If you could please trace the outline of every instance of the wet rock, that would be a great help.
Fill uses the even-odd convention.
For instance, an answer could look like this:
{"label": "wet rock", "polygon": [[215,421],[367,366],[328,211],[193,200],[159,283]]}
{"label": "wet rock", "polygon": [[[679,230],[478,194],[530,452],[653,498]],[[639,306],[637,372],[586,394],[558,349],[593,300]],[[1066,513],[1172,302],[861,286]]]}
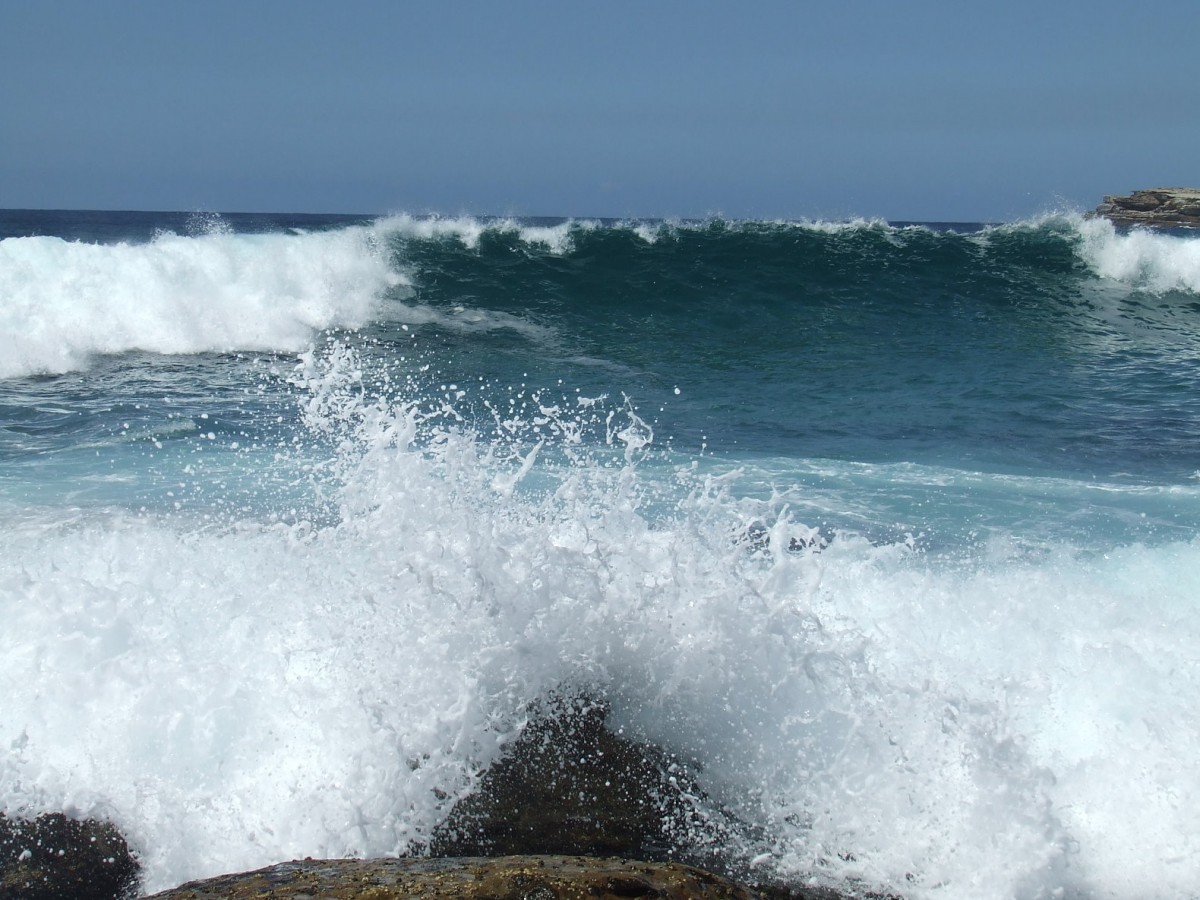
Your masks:
{"label": "wet rock", "polygon": [[21,898],[25,900],[121,900],[135,895],[140,867],[123,837],[112,824],[91,819],[72,819],[60,813],[50,813],[32,819],[10,818],[0,814],[0,898]]}
{"label": "wet rock", "polygon": [[308,860],[284,863],[253,872],[197,881],[152,896],[151,900],[295,900],[318,897],[328,900],[396,900],[420,897],[441,900],[574,900],[617,900],[623,898],[661,898],[665,900],[753,900],[759,895],[743,887],[698,869],[678,864],[559,856],[513,856],[483,859],[475,858],[342,860]]}
{"label": "wet rock", "polygon": [[[542,703],[530,724],[480,779],[475,791],[459,801],[426,848],[435,858],[292,861],[255,871],[194,882],[154,895],[154,900],[282,900],[308,898],[375,900],[416,897],[470,900],[554,900],[558,898],[761,898],[765,900],[840,900],[851,897],[880,897],[851,884],[845,892],[805,884],[765,882],[740,859],[762,847],[760,835],[706,799],[691,768],[658,747],[613,733],[606,724],[608,706],[585,695],[556,696]],[[0,900],[127,900],[137,888],[138,865],[120,834],[106,823],[51,814],[28,820],[0,818]],[[730,848],[742,848],[743,854],[730,857]]]}
{"label": "wet rock", "polygon": [[[851,896],[881,897],[867,892],[848,894],[822,887],[765,881],[740,857],[730,857],[730,847],[762,849],[760,836],[739,819],[709,803],[690,768],[656,746],[613,733],[605,723],[609,706],[586,695],[556,696],[545,702],[521,735],[482,777],[475,792],[459,801],[435,834],[428,851],[434,856],[522,858],[520,854],[561,857],[621,857],[647,861],[638,865],[677,864],[717,873],[753,896],[777,900],[837,900]],[[651,892],[610,895],[660,897],[676,896]],[[727,894],[685,893],[689,897],[723,896]],[[591,896],[581,887],[578,893],[561,896]]]}
{"label": "wet rock", "polygon": [[1129,196],[1105,196],[1103,201],[1096,209],[1094,214],[1120,224],[1138,224],[1156,227],[1200,227],[1200,189],[1176,188],[1155,188],[1135,191]]}
{"label": "wet rock", "polygon": [[741,823],[706,805],[704,796],[686,767],[656,747],[615,734],[606,727],[607,705],[584,696],[550,699],[501,758],[484,774],[475,792],[461,800],[435,834],[429,849],[433,856],[491,856],[515,854],[551,854],[632,857],[647,860],[678,860],[711,867],[719,862],[719,850],[732,844]]}

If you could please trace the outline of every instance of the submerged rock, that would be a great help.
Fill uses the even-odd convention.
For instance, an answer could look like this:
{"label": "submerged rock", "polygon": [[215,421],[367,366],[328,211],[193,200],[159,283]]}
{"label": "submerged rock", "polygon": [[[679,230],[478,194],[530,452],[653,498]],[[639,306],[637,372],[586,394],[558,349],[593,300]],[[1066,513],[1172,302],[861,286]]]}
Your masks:
{"label": "submerged rock", "polygon": [[21,898],[25,900],[119,900],[135,895],[140,867],[121,834],[112,824],[91,819],[72,819],[61,813],[49,813],[32,819],[10,818],[0,814],[0,898]]}
{"label": "submerged rock", "polygon": [[1094,214],[1120,224],[1139,224],[1158,227],[1200,227],[1200,189],[1178,188],[1155,188],[1135,191],[1129,196],[1105,196],[1102,203],[1097,207]]}
{"label": "submerged rock", "polygon": [[510,856],[494,858],[390,859],[360,860],[308,860],[285,863],[252,872],[194,882],[154,895],[152,900],[295,900],[318,897],[333,900],[399,900],[403,898],[437,898],[443,900],[527,900],[651,898],[666,900],[753,900],[759,895],[734,883],[692,867],[677,864],[560,856]]}

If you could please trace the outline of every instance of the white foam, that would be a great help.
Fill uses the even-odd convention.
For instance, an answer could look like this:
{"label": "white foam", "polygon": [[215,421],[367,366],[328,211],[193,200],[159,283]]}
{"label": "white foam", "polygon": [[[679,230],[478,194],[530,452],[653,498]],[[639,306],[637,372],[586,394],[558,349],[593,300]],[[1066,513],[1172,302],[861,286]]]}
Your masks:
{"label": "white foam", "polygon": [[449,330],[467,333],[476,333],[500,330],[510,330],[538,343],[548,343],[558,334],[555,329],[507,312],[460,305],[445,308],[395,301],[389,305],[388,314],[390,320],[407,325],[425,325],[432,324]]}
{"label": "white foam", "polygon": [[1077,226],[1082,237],[1081,256],[1103,278],[1116,280],[1153,292],[1182,291],[1200,293],[1200,238],[1163,233],[1141,228],[1134,228],[1122,233],[1108,220],[1097,218],[1079,220]]}
{"label": "white foam", "polygon": [[8,238],[0,242],[0,378],[85,368],[93,355],[139,350],[161,353],[248,350],[298,350],[307,345],[315,331],[335,326],[355,327],[366,323],[384,290],[399,283],[402,277],[391,270],[371,228],[349,228],[337,231],[295,234],[237,235],[218,229],[194,238],[163,233],[150,243],[105,245],[70,242],[51,237]]}
{"label": "white foam", "polygon": [[[732,850],[786,875],[856,876],[909,897],[1004,898],[1064,895],[1122,898],[1182,896],[1200,882],[1200,703],[1199,544],[1119,549],[1098,557],[1064,550],[1031,558],[1002,552],[959,563],[929,560],[907,543],[883,546],[839,536],[822,553],[756,551],[730,538],[750,517],[767,522],[773,548],[812,533],[771,501],[736,500],[728,491],[737,474],[708,478],[689,468],[657,477],[642,466],[651,432],[626,410],[584,406],[615,446],[554,455],[553,441],[572,441],[566,409],[538,409],[542,431],[517,454],[441,424],[413,406],[363,395],[362,363],[336,346],[327,358],[308,353],[295,377],[307,423],[339,449],[319,472],[340,506],[340,521],[325,526],[236,523],[222,530],[178,517],[0,518],[0,691],[6,699],[0,730],[0,807],[111,814],[142,852],[150,891],[192,878],[298,857],[394,853],[417,846],[521,723],[527,705],[560,683],[587,681],[609,691],[615,723],[702,763],[701,786],[767,835],[763,843]],[[645,498],[673,490],[670,518],[651,518]],[[534,490],[523,481],[549,465],[560,466]]]}
{"label": "white foam", "polygon": [[636,220],[621,223],[618,227],[627,228],[646,244],[653,244],[666,237],[691,231],[702,232],[719,225],[732,232],[757,231],[764,228],[791,229],[834,235],[863,231],[877,231],[890,236],[912,230],[928,230],[921,226],[892,227],[884,219],[856,217],[840,220],[814,220],[810,219],[794,220],[781,219],[771,220],[747,220],[725,219],[718,216],[709,219],[697,220],[685,220],[671,219],[651,222]]}
{"label": "white foam", "polygon": [[893,235],[915,230],[927,230],[920,226],[892,227],[884,220],[876,218],[854,218],[843,220],[776,220],[770,221],[725,219],[719,216],[697,220],[622,220],[606,225],[595,219],[566,219],[554,225],[535,225],[512,218],[479,218],[472,216],[415,216],[408,214],[392,214],[376,224],[381,230],[406,238],[429,240],[453,238],[472,250],[477,250],[484,235],[490,233],[515,235],[522,243],[538,246],[556,255],[567,255],[576,249],[575,240],[579,233],[593,231],[606,227],[627,231],[646,244],[653,244],[666,237],[692,231],[703,232],[717,224],[733,232],[771,228],[787,228],[831,234],[869,230]]}
{"label": "white foam", "polygon": [[1200,292],[1200,235],[1161,231],[1142,227],[1119,229],[1110,221],[1101,217],[1085,217],[1077,212],[1051,212],[1023,221],[987,227],[968,238],[984,248],[989,245],[994,235],[1053,230],[1075,241],[1078,256],[1098,277],[1137,289],[1157,293],[1175,291]]}
{"label": "white foam", "polygon": [[377,228],[406,237],[429,240],[434,239],[455,238],[471,250],[477,249],[484,233],[516,234],[523,243],[541,245],[553,253],[562,255],[574,249],[573,234],[581,230],[593,230],[600,225],[592,219],[569,219],[554,225],[542,225],[524,224],[513,218],[482,219],[471,216],[446,217],[438,216],[414,216],[407,214],[395,214],[379,221]]}

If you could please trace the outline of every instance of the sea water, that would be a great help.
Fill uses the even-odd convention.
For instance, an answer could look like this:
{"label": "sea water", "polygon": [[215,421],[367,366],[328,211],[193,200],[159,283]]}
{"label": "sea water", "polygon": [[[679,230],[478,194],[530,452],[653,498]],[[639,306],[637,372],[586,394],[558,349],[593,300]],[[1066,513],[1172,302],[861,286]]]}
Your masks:
{"label": "sea water", "polygon": [[1175,897],[1200,893],[1200,238],[1130,230],[1068,214],[997,226],[748,221],[656,222],[10,212],[0,224],[0,810],[27,815],[50,809],[113,819],[142,856],[146,889],[297,857],[415,853],[550,692],[580,689],[607,699],[612,726],[687,760],[710,805],[748,825],[725,855],[779,879],[864,884],[912,898]]}

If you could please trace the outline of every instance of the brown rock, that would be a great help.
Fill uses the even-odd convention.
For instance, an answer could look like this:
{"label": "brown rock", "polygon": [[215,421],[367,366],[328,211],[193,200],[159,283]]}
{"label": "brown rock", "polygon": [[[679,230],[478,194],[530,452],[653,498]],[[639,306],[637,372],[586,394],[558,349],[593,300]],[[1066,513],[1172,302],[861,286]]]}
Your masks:
{"label": "brown rock", "polygon": [[558,856],[518,856],[491,858],[336,860],[308,860],[284,863],[256,871],[193,882],[152,896],[152,900],[295,900],[318,897],[327,900],[400,900],[405,897],[444,900],[613,900],[620,898],[660,898],[666,900],[753,900],[759,895],[707,872],[680,864]]}
{"label": "brown rock", "polygon": [[1094,213],[1119,224],[1139,224],[1154,227],[1200,227],[1200,189],[1178,188],[1155,188],[1133,192],[1127,196],[1106,196]]}

